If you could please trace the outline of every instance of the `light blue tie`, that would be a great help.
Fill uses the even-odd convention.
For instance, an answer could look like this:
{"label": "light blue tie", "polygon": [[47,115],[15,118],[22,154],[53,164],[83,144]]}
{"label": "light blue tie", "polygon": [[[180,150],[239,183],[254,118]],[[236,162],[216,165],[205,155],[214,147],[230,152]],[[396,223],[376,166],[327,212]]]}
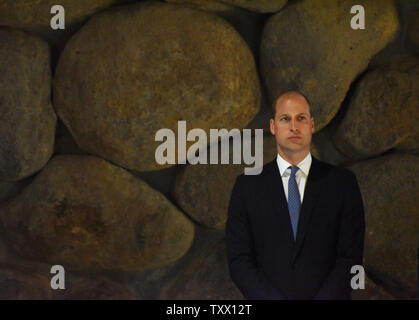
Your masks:
{"label": "light blue tie", "polygon": [[291,175],[289,179],[288,186],[288,206],[292,227],[295,241],[296,237],[299,216],[301,205],[300,195],[298,187],[296,180],[296,172],[300,169],[296,166],[290,166],[291,171]]}

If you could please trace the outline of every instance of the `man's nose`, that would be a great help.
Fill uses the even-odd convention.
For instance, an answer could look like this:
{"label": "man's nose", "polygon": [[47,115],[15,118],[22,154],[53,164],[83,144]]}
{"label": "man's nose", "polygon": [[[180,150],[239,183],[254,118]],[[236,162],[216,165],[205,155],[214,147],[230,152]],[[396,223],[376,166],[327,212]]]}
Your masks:
{"label": "man's nose", "polygon": [[290,123],[291,127],[290,126],[291,131],[295,131],[298,130],[297,123],[296,119],[291,119]]}

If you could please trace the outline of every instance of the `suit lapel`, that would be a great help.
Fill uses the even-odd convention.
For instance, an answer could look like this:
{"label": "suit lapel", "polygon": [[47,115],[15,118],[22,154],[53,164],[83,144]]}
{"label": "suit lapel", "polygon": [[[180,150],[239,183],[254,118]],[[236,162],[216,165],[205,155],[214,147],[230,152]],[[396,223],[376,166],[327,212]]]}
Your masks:
{"label": "suit lapel", "polygon": [[288,205],[285,195],[281,176],[277,165],[276,158],[271,162],[267,164],[265,168],[269,182],[268,185],[268,190],[272,203],[272,210],[274,218],[277,222],[280,229],[280,238],[290,244],[290,250],[292,247],[292,263],[296,259],[302,247],[309,224],[310,217],[318,198],[324,182],[324,173],[322,176],[322,167],[320,161],[312,156],[312,162],[305,188],[303,202],[300,211],[296,240],[294,240],[289,212]]}
{"label": "suit lapel", "polygon": [[316,158],[312,157],[312,162],[309,173],[305,188],[303,202],[300,211],[299,221],[298,222],[297,235],[294,253],[292,261],[296,259],[304,241],[305,236],[309,225],[310,216],[315,205],[318,199],[320,192],[322,189],[322,185],[325,181],[324,177],[321,173],[321,164]]}

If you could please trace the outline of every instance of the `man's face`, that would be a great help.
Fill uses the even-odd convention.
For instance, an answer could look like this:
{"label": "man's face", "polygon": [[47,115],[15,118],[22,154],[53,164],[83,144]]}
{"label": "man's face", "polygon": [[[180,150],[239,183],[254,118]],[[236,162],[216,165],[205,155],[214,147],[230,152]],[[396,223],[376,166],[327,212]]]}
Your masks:
{"label": "man's face", "polygon": [[275,135],[277,147],[284,153],[287,154],[305,152],[309,153],[312,136],[314,132],[314,120],[310,115],[310,108],[303,96],[296,94],[287,94],[279,98],[276,103],[276,110],[275,119],[270,119],[270,130],[273,135]]}

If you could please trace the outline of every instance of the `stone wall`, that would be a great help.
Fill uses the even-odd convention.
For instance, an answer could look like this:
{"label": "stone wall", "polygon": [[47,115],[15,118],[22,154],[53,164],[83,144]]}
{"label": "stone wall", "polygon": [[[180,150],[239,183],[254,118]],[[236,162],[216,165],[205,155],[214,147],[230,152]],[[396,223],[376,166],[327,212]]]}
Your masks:
{"label": "stone wall", "polygon": [[[307,0],[190,0],[138,1],[120,0],[52,1],[0,0],[0,299],[243,299],[241,294],[230,279],[227,266],[224,232],[229,198],[236,176],[243,172],[244,164],[157,165],[154,152],[161,142],[155,141],[155,134],[161,127],[177,131],[178,120],[186,120],[188,129],[201,128],[208,134],[211,128],[264,129],[264,164],[276,155],[275,142],[268,129],[271,101],[282,92],[293,89],[303,92],[311,101],[315,124],[311,153],[319,159],[352,170],[357,176],[365,205],[366,229],[364,264],[367,275],[366,290],[353,292],[353,299],[408,299],[416,297],[418,282],[419,206],[419,75],[418,2],[413,0],[379,0],[357,1],[365,7],[366,30],[350,29],[352,0],[311,1]],[[65,266],[67,290],[50,290],[51,265]],[[65,30],[52,30],[50,7],[59,3],[65,8],[66,26]]]}

